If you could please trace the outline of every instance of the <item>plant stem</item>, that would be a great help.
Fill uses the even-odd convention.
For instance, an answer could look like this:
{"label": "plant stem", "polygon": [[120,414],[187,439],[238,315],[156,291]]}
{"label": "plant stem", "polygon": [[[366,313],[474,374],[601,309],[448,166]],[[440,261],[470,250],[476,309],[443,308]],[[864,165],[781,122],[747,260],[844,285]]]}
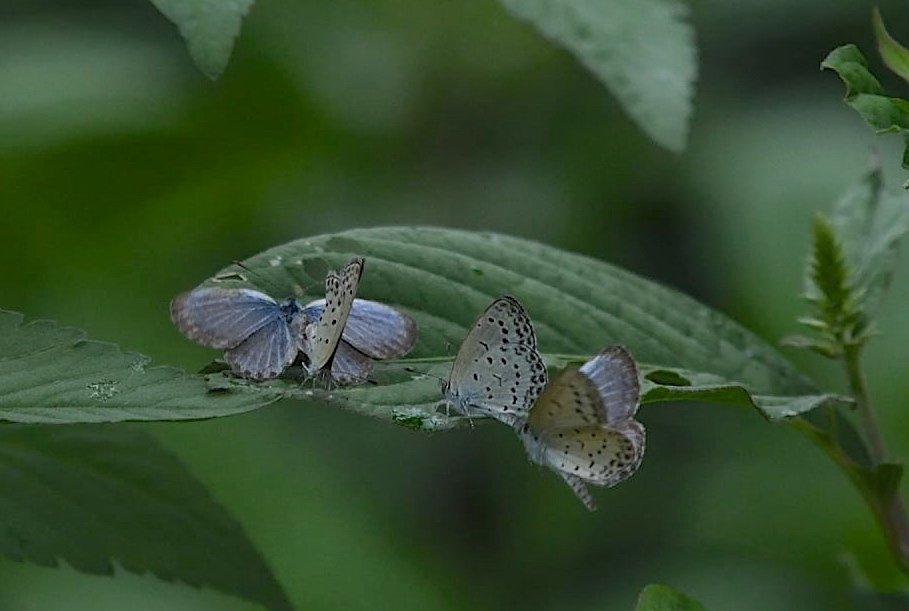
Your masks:
{"label": "plant stem", "polygon": [[888,461],[888,457],[881,432],[867,393],[864,374],[859,361],[860,346],[848,346],[845,351],[843,358],[851,391],[856,403],[856,408],[862,423],[863,432],[867,441],[873,465],[877,465]]}
{"label": "plant stem", "polygon": [[[856,482],[876,516],[885,534],[891,549],[904,573],[909,577],[909,519],[898,490],[886,491],[879,487],[868,489],[866,484]],[[867,392],[864,375],[859,360],[860,347],[851,345],[844,353],[844,362],[850,386],[862,424],[863,430],[868,446],[873,468],[889,461],[881,432]]]}

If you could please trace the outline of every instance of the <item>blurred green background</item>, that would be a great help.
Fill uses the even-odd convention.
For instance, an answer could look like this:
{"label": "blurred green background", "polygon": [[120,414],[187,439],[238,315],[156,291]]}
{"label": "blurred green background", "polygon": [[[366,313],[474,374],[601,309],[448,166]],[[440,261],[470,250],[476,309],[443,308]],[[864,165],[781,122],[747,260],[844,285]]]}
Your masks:
{"label": "blurred green background", "polygon": [[[227,73],[211,83],[194,68],[176,31],[148,2],[7,0],[0,7],[0,255],[6,262],[1,307],[60,321],[153,357],[155,362],[196,369],[216,355],[180,337],[166,315],[168,301],[232,261],[294,238],[365,225],[428,224],[503,231],[601,258],[690,293],[747,325],[770,342],[794,331],[811,216],[859,178],[874,146],[895,189],[904,180],[898,138],[877,138],[841,100],[843,88],[836,76],[818,67],[831,48],[853,41],[873,57],[869,4],[779,0],[694,3],[702,70],[689,151],[676,157],[648,142],[591,74],[493,1],[419,2],[412,0],[260,1],[248,17]],[[555,475],[530,465],[512,433],[497,425],[428,436],[337,410],[284,403],[246,415],[212,422],[144,425],[178,454],[245,526],[300,609],[632,610],[637,592],[647,583],[665,583],[691,594],[713,611],[848,609],[850,576],[858,569],[876,584],[897,585],[881,535],[845,477],[793,430],[767,425],[756,413],[720,406],[676,404],[646,406],[639,415],[649,431],[647,455],[638,475],[614,489],[594,491],[601,510],[590,516]],[[257,607],[222,595],[121,572],[113,579],[0,561],[0,611],[253,609]],[[909,288],[905,264],[879,321],[884,334],[868,350],[868,374],[887,439],[897,459],[909,455],[904,310]],[[838,372],[827,363],[793,352],[795,362],[831,389],[841,389]],[[893,35],[909,41],[904,1],[880,4]],[[885,78],[890,90],[905,96],[905,88]]]}

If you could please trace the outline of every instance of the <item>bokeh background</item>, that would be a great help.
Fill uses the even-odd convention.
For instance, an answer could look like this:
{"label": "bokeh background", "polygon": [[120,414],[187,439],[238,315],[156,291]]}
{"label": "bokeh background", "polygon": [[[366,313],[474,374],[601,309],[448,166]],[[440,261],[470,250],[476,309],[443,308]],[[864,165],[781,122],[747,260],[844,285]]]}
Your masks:
{"label": "bokeh background", "polygon": [[[893,189],[905,180],[897,137],[876,137],[841,100],[844,87],[818,64],[833,47],[855,41],[872,57],[871,4],[781,0],[693,3],[702,69],[689,150],[675,157],[646,139],[592,75],[492,0],[421,2],[414,0],[262,0],[252,9],[224,78],[212,83],[195,70],[174,27],[144,1],[5,0],[0,7],[0,247],[4,268],[1,307],[63,322],[166,363],[196,370],[215,354],[183,339],[168,321],[167,301],[229,263],[290,239],[360,226],[426,224],[502,231],[591,255],[686,291],[750,327],[771,343],[794,331],[811,218],[862,175],[873,147],[879,152]],[[632,609],[638,590],[648,583],[672,584],[716,611],[847,609],[853,576],[889,587],[900,586],[873,520],[844,476],[801,436],[745,410],[695,404],[648,405],[639,413],[648,430],[648,453],[638,475],[614,489],[594,492],[602,509],[590,516],[553,474],[530,465],[510,431],[494,426],[427,435],[334,409],[285,402],[250,414],[210,422],[144,425],[179,456],[245,526],[300,609],[523,609],[593,610]],[[121,572],[112,579],[0,561],[0,610],[253,610],[258,607],[229,597]],[[897,459],[909,456],[905,306],[909,285],[905,264],[881,315],[881,335],[868,352],[868,377],[888,442]],[[811,356],[789,352],[802,368],[831,389],[842,388],[836,368]],[[905,2],[883,2],[882,9],[894,35],[909,41]],[[906,95],[905,86],[885,78],[889,90]]]}

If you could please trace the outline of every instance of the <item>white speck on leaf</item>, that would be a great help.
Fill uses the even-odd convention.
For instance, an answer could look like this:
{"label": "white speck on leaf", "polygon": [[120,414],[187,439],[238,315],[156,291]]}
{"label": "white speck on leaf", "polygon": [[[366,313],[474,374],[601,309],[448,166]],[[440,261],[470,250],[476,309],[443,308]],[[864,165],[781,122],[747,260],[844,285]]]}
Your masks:
{"label": "white speck on leaf", "polygon": [[88,384],[87,388],[90,392],[90,398],[99,401],[107,401],[120,392],[118,386],[117,382],[110,380],[101,380],[101,381]]}
{"label": "white speck on leaf", "polygon": [[133,363],[132,362],[129,368],[137,372],[144,373],[147,365],[151,362],[151,358],[147,356],[143,355],[139,355]]}

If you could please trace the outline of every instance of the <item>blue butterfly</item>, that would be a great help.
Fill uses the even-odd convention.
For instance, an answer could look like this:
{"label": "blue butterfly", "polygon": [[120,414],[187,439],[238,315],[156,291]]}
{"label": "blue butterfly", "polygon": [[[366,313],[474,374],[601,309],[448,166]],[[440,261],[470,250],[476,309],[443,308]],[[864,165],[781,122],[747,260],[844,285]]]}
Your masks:
{"label": "blue butterfly", "polygon": [[[416,342],[417,328],[411,318],[395,309],[377,302],[353,298],[363,265],[362,259],[354,259],[339,273],[330,272],[326,280],[327,299],[314,300],[303,307],[292,297],[279,302],[255,289],[204,287],[179,295],[171,301],[171,319],[186,337],[201,344],[225,351],[225,359],[236,375],[259,381],[277,377],[302,353],[307,372],[313,376],[327,369],[332,381],[342,385],[363,383],[370,373],[373,359],[397,358],[407,353]],[[326,302],[332,303],[326,313]]]}
{"label": "blue butterfly", "polygon": [[264,293],[252,289],[236,288],[203,287],[177,296],[170,303],[171,319],[182,333],[191,340],[209,347],[225,350],[225,359],[237,376],[260,381],[278,376],[293,362],[302,347],[303,330],[308,320],[296,300],[290,297],[279,303]]}

